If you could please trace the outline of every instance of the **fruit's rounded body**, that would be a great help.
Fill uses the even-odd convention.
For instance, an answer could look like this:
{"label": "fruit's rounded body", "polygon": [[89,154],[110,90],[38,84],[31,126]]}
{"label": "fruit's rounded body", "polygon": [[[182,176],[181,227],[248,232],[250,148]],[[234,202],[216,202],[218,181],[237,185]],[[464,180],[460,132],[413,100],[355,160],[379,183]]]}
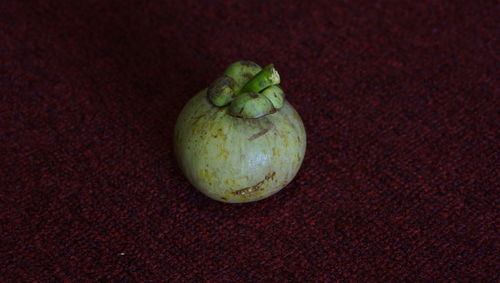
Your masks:
{"label": "fruit's rounded body", "polygon": [[215,107],[210,103],[204,90],[191,99],[184,107],[176,123],[174,140],[176,156],[183,172],[189,181],[200,191],[211,198],[219,201],[234,203],[256,201],[267,197],[275,193],[284,187],[294,178],[300,167],[304,157],[306,146],[306,134],[301,118],[292,106],[286,101],[281,109],[275,113],[256,119],[249,119],[234,117],[227,113],[227,107]]}

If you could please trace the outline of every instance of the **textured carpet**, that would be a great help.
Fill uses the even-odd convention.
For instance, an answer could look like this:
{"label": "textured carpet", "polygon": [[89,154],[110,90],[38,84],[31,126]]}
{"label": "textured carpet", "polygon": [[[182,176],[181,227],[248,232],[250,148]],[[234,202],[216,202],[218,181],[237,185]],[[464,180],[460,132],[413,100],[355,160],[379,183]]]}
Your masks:
{"label": "textured carpet", "polygon": [[[498,250],[498,149],[499,5],[494,1],[38,1],[0,1],[0,282],[170,281],[254,282],[313,281],[495,281],[499,267]],[[216,203],[199,193],[182,177],[172,154],[172,136],[175,119],[188,99],[215,79],[229,63],[242,58],[262,64],[275,63],[288,99],[302,115],[308,134],[308,148],[303,166],[295,180],[279,194],[263,201],[242,205]]]}

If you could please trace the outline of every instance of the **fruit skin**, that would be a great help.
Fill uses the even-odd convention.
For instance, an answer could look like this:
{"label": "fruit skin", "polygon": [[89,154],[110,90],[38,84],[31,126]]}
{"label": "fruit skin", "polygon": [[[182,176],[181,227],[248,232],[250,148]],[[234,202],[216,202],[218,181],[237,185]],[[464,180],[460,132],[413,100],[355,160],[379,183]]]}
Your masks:
{"label": "fruit skin", "polygon": [[195,96],[185,105],[178,118],[175,128],[174,144],[176,156],[183,172],[192,185],[209,197],[219,201],[231,203],[239,203],[255,201],[268,197],[277,192],[291,182],[301,166],[306,151],[306,134],[301,118],[292,106],[285,100],[282,108],[278,111],[260,118],[248,119],[235,117],[228,114],[228,107],[217,107],[210,103],[205,89]]}

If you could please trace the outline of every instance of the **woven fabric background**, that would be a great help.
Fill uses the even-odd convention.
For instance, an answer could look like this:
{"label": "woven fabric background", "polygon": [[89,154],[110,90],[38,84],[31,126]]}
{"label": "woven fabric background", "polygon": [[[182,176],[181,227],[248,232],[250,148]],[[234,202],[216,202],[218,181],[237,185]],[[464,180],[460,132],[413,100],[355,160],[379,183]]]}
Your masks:
{"label": "woven fabric background", "polygon": [[[498,137],[500,29],[498,1],[127,1],[2,1],[0,10],[0,282],[135,282],[183,282],[384,281],[495,281],[499,269],[498,228]],[[172,136],[176,117],[187,100],[219,76],[229,63],[245,58],[263,65],[274,62],[282,77],[282,87],[302,117],[309,137],[305,161],[295,180],[279,194],[260,202],[233,206],[212,201],[196,191],[181,174],[173,157]]]}

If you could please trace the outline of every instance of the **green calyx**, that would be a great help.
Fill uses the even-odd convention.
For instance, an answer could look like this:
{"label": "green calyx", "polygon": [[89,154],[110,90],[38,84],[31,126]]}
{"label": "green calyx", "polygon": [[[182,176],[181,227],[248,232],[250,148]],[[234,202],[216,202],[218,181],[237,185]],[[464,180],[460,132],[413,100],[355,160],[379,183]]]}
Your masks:
{"label": "green calyx", "polygon": [[267,88],[262,91],[262,95],[266,97],[272,104],[276,109],[280,109],[283,106],[284,100],[285,95],[282,89],[277,85],[274,85]]}
{"label": "green calyx", "polygon": [[272,64],[262,68],[254,62],[246,61],[239,61],[232,64],[225,70],[224,75],[214,81],[207,91],[208,98],[213,105],[220,107],[229,105],[229,114],[236,117],[245,118],[259,118],[276,112],[284,105],[284,92],[278,85],[280,82],[280,77]]}
{"label": "green calyx", "polygon": [[247,92],[237,96],[231,103],[229,107],[229,113],[234,116],[242,118],[259,118],[277,111],[269,99],[262,95],[255,93],[251,92]]}
{"label": "green calyx", "polygon": [[276,85],[280,83],[280,77],[278,73],[274,68],[275,67],[271,64],[264,68],[247,82],[242,88],[241,92],[251,92],[249,91],[259,92],[264,89],[273,85]]}
{"label": "green calyx", "polygon": [[233,98],[235,97],[236,93],[237,84],[235,80],[230,77],[222,76],[214,81],[207,91],[208,97],[211,102],[216,106],[221,107],[226,105],[230,103]]}
{"label": "green calyx", "polygon": [[229,66],[224,72],[224,75],[230,77],[235,80],[239,88],[245,85],[245,83],[255,76],[258,73],[263,69],[257,64],[253,62],[249,61],[237,61]]}

